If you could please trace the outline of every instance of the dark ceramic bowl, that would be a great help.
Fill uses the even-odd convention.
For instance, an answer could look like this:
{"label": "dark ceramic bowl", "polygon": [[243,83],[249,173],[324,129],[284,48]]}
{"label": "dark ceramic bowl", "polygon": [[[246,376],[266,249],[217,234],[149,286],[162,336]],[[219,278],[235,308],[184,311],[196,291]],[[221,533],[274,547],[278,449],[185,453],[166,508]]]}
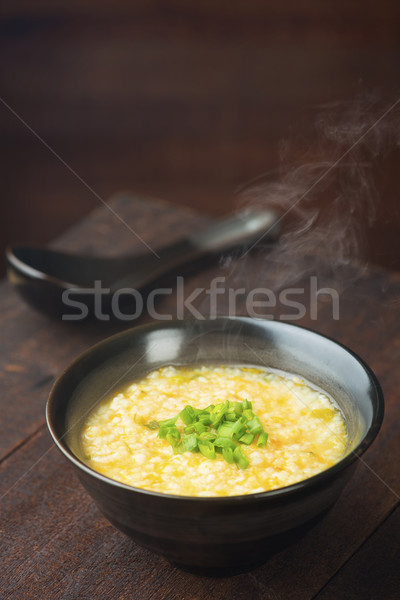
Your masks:
{"label": "dark ceramic bowl", "polygon": [[[171,322],[135,328],[109,338],[85,352],[61,375],[51,392],[47,407],[47,421],[50,432],[56,444],[73,465],[82,483],[107,519],[139,544],[165,557],[175,564],[187,569],[214,573],[248,569],[266,560],[270,554],[295,539],[332,506],[356,467],[357,460],[374,440],[382,423],[384,407],[381,389],[374,375],[365,363],[349,350],[329,339],[311,331],[283,323],[256,319],[226,317],[213,320]],[[147,491],[119,483],[95,472],[84,463],[79,438],[83,422],[90,409],[101,399],[154,369],[166,364],[187,365],[224,363],[259,365],[300,375],[335,398],[346,419],[350,444],[342,460],[323,472],[299,483],[272,491],[232,497],[187,497]]]}

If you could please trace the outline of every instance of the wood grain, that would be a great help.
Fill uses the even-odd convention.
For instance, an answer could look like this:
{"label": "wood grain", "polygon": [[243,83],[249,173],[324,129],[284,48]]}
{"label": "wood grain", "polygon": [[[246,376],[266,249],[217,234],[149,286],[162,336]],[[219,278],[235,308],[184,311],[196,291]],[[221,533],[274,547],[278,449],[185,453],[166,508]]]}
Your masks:
{"label": "wood grain", "polygon": [[317,596],[318,600],[328,600],[338,598],[342,590],[347,590],[348,596],[355,600],[369,598],[379,598],[384,596],[386,600],[394,600],[398,598],[400,581],[398,565],[400,561],[400,512],[398,507],[387,519],[378,530],[352,558],[348,563]]}

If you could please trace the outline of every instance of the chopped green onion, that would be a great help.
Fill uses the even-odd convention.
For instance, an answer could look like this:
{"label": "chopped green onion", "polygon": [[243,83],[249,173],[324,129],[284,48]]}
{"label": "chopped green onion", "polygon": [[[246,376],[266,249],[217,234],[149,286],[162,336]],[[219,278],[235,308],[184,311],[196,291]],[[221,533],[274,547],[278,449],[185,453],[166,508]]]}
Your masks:
{"label": "chopped green onion", "polygon": [[255,435],[262,432],[263,430],[262,426],[258,418],[259,417],[254,416],[251,420],[247,422],[247,426],[249,430],[249,432]]}
{"label": "chopped green onion", "polygon": [[235,423],[229,422],[224,422],[219,426],[218,431],[218,436],[221,437],[232,438],[234,434],[234,428],[236,424],[236,421]]}
{"label": "chopped green onion", "polygon": [[249,464],[249,462],[241,446],[237,446],[233,453],[233,457],[235,462],[240,469],[246,469]]}
{"label": "chopped green onion", "polygon": [[194,410],[190,405],[187,405],[179,414],[180,417],[186,426],[192,424],[196,417]]}
{"label": "chopped green onion", "polygon": [[242,436],[246,434],[246,428],[243,426],[241,426],[234,435],[234,440],[236,440],[238,441]]}
{"label": "chopped green onion", "polygon": [[176,428],[170,428],[166,435],[166,439],[170,444],[173,447],[177,446],[180,441],[181,437],[181,435],[178,429]]}
{"label": "chopped green onion", "polygon": [[206,413],[198,415],[198,419],[202,424],[207,426],[212,424],[212,420],[210,414]]}
{"label": "chopped green onion", "polygon": [[232,412],[227,412],[225,416],[226,420],[232,422],[236,422],[237,418],[238,420],[238,415],[236,413]]}
{"label": "chopped green onion", "polygon": [[268,433],[264,432],[261,432],[256,443],[257,447],[263,448],[261,447],[266,447],[267,442],[268,438]]}
{"label": "chopped green onion", "polygon": [[167,433],[170,432],[168,431],[174,427],[175,426],[162,425],[164,426],[160,426],[158,433],[158,437],[161,439],[166,439]]}
{"label": "chopped green onion", "polygon": [[252,410],[251,409],[247,409],[243,411],[243,416],[246,417],[247,420],[251,420],[254,416],[254,414]]}
{"label": "chopped green onion", "polygon": [[234,424],[232,429],[235,439],[239,439],[246,431],[245,421],[246,421],[245,417],[240,417]]}
{"label": "chopped green onion", "polygon": [[217,434],[212,431],[205,431],[201,433],[199,437],[200,440],[208,440],[212,442],[214,442],[217,438]]}
{"label": "chopped green onion", "polygon": [[194,423],[194,427],[197,434],[199,435],[204,432],[207,431],[207,427],[202,423],[198,421]]}
{"label": "chopped green onion", "polygon": [[151,430],[157,430],[159,428],[159,424],[158,422],[153,420],[154,421],[151,421],[147,424],[145,424],[145,428],[146,427]]}
{"label": "chopped green onion", "polygon": [[227,463],[232,464],[234,461],[234,452],[232,448],[228,447],[223,447],[222,450],[222,454],[224,458]]}
{"label": "chopped green onion", "polygon": [[178,446],[177,445],[174,449],[177,453],[181,453],[185,452],[190,451],[194,452],[198,450],[198,446],[196,434],[190,434],[185,437]]}
{"label": "chopped green onion", "polygon": [[163,426],[171,426],[175,425],[178,418],[178,414],[176,417],[167,419],[159,422],[160,427]]}
{"label": "chopped green onion", "polygon": [[242,444],[250,445],[253,441],[255,436],[253,434],[249,433],[246,433],[239,438],[239,442],[244,443]]}
{"label": "chopped green onion", "polygon": [[198,443],[196,434],[191,434],[187,436],[186,436],[184,440],[187,450],[188,451],[194,451],[198,450]]}
{"label": "chopped green onion", "polygon": [[215,427],[223,420],[224,416],[227,411],[228,407],[228,401],[224,402],[226,403],[221,403],[216,405],[212,411],[211,414],[211,418],[213,426]]}
{"label": "chopped green onion", "polygon": [[[240,469],[245,469],[250,463],[244,452],[242,444],[251,445],[258,434],[256,442],[257,447],[262,448],[266,446],[268,434],[263,431],[262,425],[258,418],[253,414],[251,402],[246,399],[242,402],[228,401],[214,405],[212,404],[203,409],[198,409],[188,405],[184,407],[176,417],[158,422],[154,420],[145,425],[150,430],[158,430],[158,438],[167,440],[176,455],[186,452],[201,452],[206,458],[215,459],[217,451],[228,464],[236,463]],[[179,417],[184,426],[182,431],[175,425]]]}
{"label": "chopped green onion", "polygon": [[231,448],[233,451],[236,447],[235,443],[232,439],[223,437],[219,437],[215,439],[214,444],[215,447],[227,448]]}
{"label": "chopped green onion", "polygon": [[213,443],[209,441],[205,440],[200,441],[199,439],[198,444],[198,446],[201,453],[207,458],[211,459],[215,459],[216,457],[216,452]]}

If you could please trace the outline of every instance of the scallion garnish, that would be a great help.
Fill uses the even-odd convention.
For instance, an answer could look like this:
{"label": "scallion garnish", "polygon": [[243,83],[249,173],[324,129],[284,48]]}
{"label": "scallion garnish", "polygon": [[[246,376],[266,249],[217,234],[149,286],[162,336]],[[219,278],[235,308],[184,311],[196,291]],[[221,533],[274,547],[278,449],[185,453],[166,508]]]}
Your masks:
{"label": "scallion garnish", "polygon": [[198,442],[196,434],[192,434],[186,435],[182,441],[176,446],[174,448],[174,452],[177,453],[183,453],[189,451],[195,452],[198,451]]}
{"label": "scallion garnish", "polygon": [[258,418],[259,417],[254,416],[251,420],[247,422],[247,427],[249,430],[249,432],[255,435],[262,432],[263,430],[262,426]]}
{"label": "scallion garnish", "polygon": [[211,441],[205,440],[199,440],[198,442],[198,446],[201,453],[207,458],[211,459],[215,459],[216,457],[216,451],[214,445]]}
{"label": "scallion garnish", "polygon": [[210,414],[205,413],[203,414],[199,414],[198,417],[199,422],[206,426],[211,425],[212,425],[212,420]]}
{"label": "scallion garnish", "polygon": [[236,439],[240,439],[240,437],[246,433],[246,418],[244,417],[240,417],[233,425],[232,431],[235,438]]}
{"label": "scallion garnish", "polygon": [[241,446],[237,446],[233,453],[233,457],[235,462],[241,470],[242,469],[246,469],[249,464],[249,462]]}
{"label": "scallion garnish", "polygon": [[224,422],[219,426],[218,430],[218,434],[220,437],[227,438],[233,438],[234,432],[235,423],[229,422]]}
{"label": "scallion garnish", "polygon": [[[188,405],[184,407],[176,417],[157,422],[154,420],[145,425],[149,429],[153,430],[158,428],[158,437],[167,440],[172,447],[175,454],[179,454],[190,451],[199,452],[208,459],[214,460],[218,451],[228,464],[236,463],[239,469],[247,468],[249,461],[244,452],[243,445],[251,445],[255,439],[257,447],[262,448],[266,446],[268,435],[263,429],[262,425],[258,418],[253,414],[251,402],[246,399],[242,402],[228,401],[214,405],[210,405],[204,409],[198,409]],[[183,423],[183,431],[179,430],[176,424],[179,418]]]}
{"label": "scallion garnish", "polygon": [[195,413],[193,409],[190,405],[187,405],[179,414],[180,417],[186,426],[192,424],[196,417]]}
{"label": "scallion garnish", "polygon": [[234,451],[232,448],[228,447],[223,447],[222,450],[222,454],[226,462],[230,464],[234,463]]}
{"label": "scallion garnish", "polygon": [[253,434],[249,433],[245,433],[239,438],[239,442],[244,443],[242,444],[250,445],[253,441],[255,436]]}
{"label": "scallion garnish", "polygon": [[176,427],[171,427],[167,433],[166,434],[166,439],[170,444],[172,447],[176,447],[179,443],[181,438],[181,435],[179,431]]}
{"label": "scallion garnish", "polygon": [[236,444],[232,439],[224,437],[219,437],[215,439],[214,444],[215,447],[228,448],[232,448],[230,449],[234,450],[236,446]]}
{"label": "scallion garnish", "polygon": [[194,423],[194,427],[197,434],[200,435],[204,432],[207,431],[207,426],[202,423],[201,421],[198,421]]}
{"label": "scallion garnish", "polygon": [[149,423],[145,424],[146,427],[151,430],[157,430],[159,427],[159,423],[156,421],[150,421]]}
{"label": "scallion garnish", "polygon": [[242,402],[243,410],[249,409],[252,409],[252,403],[246,399]]}
{"label": "scallion garnish", "polygon": [[251,420],[254,416],[254,415],[251,409],[246,409],[243,411],[243,415],[248,421]]}
{"label": "scallion garnish", "polygon": [[257,447],[266,447],[267,442],[268,438],[268,433],[266,432],[261,432],[256,443]]}

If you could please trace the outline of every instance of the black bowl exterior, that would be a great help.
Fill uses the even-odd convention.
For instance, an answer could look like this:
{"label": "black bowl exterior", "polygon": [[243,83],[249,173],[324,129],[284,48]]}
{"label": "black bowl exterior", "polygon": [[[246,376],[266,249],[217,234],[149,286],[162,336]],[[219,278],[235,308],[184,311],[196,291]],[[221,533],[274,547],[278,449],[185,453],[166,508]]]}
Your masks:
{"label": "black bowl exterior", "polygon": [[[357,457],[365,451],[377,434],[383,418],[383,398],[378,382],[368,367],[350,351],[330,340],[311,331],[279,322],[227,317],[213,320],[171,322],[136,328],[114,336],[92,348],[76,360],[57,381],[50,396],[47,409],[48,426],[55,442],[76,468],[81,481],[109,521],[129,535],[138,543],[189,569],[245,569],[264,560],[283,543],[295,538],[306,524],[313,521],[334,503],[355,468]],[[276,490],[243,496],[199,498],[176,496],[137,489],[111,480],[95,472],[84,464],[79,442],[82,423],[89,410],[101,399],[163,364],[183,365],[198,363],[253,364],[300,375],[332,395],[345,415],[351,440],[345,457],[330,469],[297,484]]]}
{"label": "black bowl exterior", "polygon": [[256,494],[238,497],[220,498],[192,498],[147,494],[123,487],[113,486],[78,468],[78,476],[104,516],[115,526],[128,535],[140,545],[166,558],[171,562],[189,570],[195,568],[204,572],[211,572],[216,569],[231,570],[246,570],[264,562],[268,557],[298,538],[314,520],[332,506],[352,474],[355,465],[351,464],[341,471],[337,477],[315,482],[313,486],[301,485],[286,496],[272,494],[266,499],[264,494]]}

